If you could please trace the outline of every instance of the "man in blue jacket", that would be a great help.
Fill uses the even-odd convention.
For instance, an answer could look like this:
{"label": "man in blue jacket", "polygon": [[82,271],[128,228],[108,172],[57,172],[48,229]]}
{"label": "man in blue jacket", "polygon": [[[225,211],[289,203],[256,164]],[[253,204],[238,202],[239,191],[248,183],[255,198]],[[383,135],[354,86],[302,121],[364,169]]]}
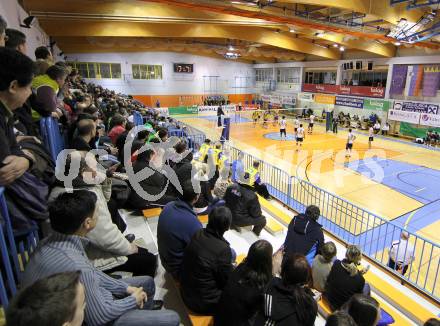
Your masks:
{"label": "man in blue jacket", "polygon": [[183,193],[178,200],[168,203],[163,209],[159,217],[157,233],[159,254],[162,264],[167,272],[169,273],[177,280],[179,280],[184,251],[193,236],[198,230],[202,229],[202,225],[193,210],[193,206],[197,201],[199,197],[199,193],[194,190],[191,180],[186,180],[181,184]]}
{"label": "man in blue jacket", "polygon": [[316,205],[309,205],[306,209],[305,213],[295,216],[290,223],[288,227],[288,231],[284,245],[284,253],[296,253],[305,255],[310,265],[320,248],[324,242],[324,237],[321,225],[317,221],[320,215],[320,210]]}

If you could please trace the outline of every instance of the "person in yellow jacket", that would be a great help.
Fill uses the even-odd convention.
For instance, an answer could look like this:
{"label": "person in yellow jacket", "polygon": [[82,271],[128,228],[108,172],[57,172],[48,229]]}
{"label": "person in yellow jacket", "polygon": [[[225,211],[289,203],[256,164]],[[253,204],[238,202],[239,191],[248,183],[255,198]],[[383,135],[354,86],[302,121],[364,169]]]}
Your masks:
{"label": "person in yellow jacket", "polygon": [[255,191],[266,199],[270,199],[270,195],[268,191],[267,187],[261,180],[259,171],[260,163],[259,161],[254,161],[252,167],[248,168],[245,172],[245,177],[243,178],[247,179],[249,185],[252,186]]}
{"label": "person in yellow jacket", "polygon": [[201,145],[198,154],[198,161],[200,162],[207,163],[208,153],[211,148],[211,140],[209,139],[205,139],[204,143]]}
{"label": "person in yellow jacket", "polygon": [[255,110],[252,114],[252,119],[254,124],[254,128],[255,127],[257,123],[260,118],[260,112],[256,110],[256,112]]}
{"label": "person in yellow jacket", "polygon": [[53,65],[46,70],[46,74],[37,76],[32,80],[32,88],[36,96],[35,100],[37,105],[33,108],[39,115],[33,115],[37,120],[38,116],[51,116],[55,118],[60,118],[63,112],[57,108],[57,96],[59,89],[63,87],[68,73],[66,69],[58,65]]}

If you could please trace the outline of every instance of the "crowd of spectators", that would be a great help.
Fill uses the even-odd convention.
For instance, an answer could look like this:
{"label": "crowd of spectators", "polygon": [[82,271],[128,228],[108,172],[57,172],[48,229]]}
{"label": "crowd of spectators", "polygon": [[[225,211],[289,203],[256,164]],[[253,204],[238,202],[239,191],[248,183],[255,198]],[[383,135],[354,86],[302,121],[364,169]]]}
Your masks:
{"label": "crowd of spectators", "polygon": [[[6,323],[11,326],[38,325],[179,325],[180,319],[178,313],[163,308],[164,302],[155,299],[155,278],[159,262],[178,284],[184,304],[195,313],[214,315],[215,325],[314,325],[317,314],[317,299],[321,293],[335,312],[327,319],[327,325],[375,325],[385,317],[376,299],[369,296],[369,287],[363,276],[368,268],[360,268],[361,252],[357,246],[349,246],[343,260],[336,260],[336,246],[331,242],[325,243],[322,228],[318,221],[320,210],[314,205],[293,218],[283,246],[274,252],[271,243],[258,238],[266,224],[258,195],[271,199],[260,173],[260,162],[255,161],[249,169],[245,169],[241,152],[233,162],[221,144],[206,140],[197,153],[192,152],[185,134],[178,139],[167,135],[171,129],[181,129],[179,123],[146,107],[132,98],[86,82],[79,77],[78,73],[63,62],[54,62],[48,47],[40,47],[35,51],[36,63],[26,56],[26,35],[8,28],[0,16],[0,186],[4,187],[15,234],[24,234],[37,226],[42,238],[26,265],[19,292],[12,300],[6,312]],[[157,230],[158,255],[135,244],[135,236],[126,232],[127,225],[120,213],[121,208],[139,210],[161,206]],[[237,267],[236,254],[223,235],[230,229],[239,231],[250,225],[257,240],[252,244],[245,259]],[[60,127],[67,149],[59,154],[56,162],[45,146],[40,123],[41,119],[53,119]],[[204,228],[198,217],[208,213],[208,223]],[[133,125],[138,114],[143,118],[142,124]],[[121,277],[117,272],[130,273],[131,277]]]}

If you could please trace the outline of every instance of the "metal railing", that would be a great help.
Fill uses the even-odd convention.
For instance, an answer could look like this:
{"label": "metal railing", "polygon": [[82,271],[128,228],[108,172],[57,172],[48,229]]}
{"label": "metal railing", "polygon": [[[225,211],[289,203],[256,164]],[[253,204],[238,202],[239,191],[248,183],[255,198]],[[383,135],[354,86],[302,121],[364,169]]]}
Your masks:
{"label": "metal railing", "polygon": [[[284,204],[297,212],[303,212],[308,205],[315,205],[319,207],[321,212],[320,222],[325,230],[329,232],[347,244],[359,245],[365,255],[403,280],[409,283],[440,303],[440,285],[438,281],[438,276],[440,265],[440,246],[432,241],[414,233],[408,231],[404,228],[361,207],[323,189],[307,181],[291,175],[284,171],[248,153],[244,153],[244,164],[246,168],[250,167],[253,161],[258,160],[260,164],[260,177],[267,184],[270,194]],[[392,242],[399,239],[403,231],[409,233],[409,241],[414,247],[414,260],[409,266],[405,275],[388,267],[389,257],[389,252]],[[231,161],[237,159],[240,148],[230,147]],[[403,249],[404,254],[409,250],[409,246]],[[191,127],[199,133],[204,132]]]}

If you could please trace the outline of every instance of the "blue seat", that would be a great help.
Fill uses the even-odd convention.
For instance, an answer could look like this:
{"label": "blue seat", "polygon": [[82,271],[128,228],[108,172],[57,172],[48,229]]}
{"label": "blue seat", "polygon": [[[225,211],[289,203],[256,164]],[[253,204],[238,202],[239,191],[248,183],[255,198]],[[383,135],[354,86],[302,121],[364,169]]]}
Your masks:
{"label": "blue seat", "polygon": [[41,119],[40,120],[40,128],[44,143],[46,147],[55,161],[58,155],[65,147],[64,135],[61,133],[58,122],[57,120],[51,117],[46,117]]}
{"label": "blue seat", "polygon": [[139,112],[135,111],[133,113],[133,122],[135,126],[138,126],[143,125],[143,118],[141,114]]}
{"label": "blue seat", "polygon": [[30,255],[35,249],[39,240],[38,232],[38,228],[36,224],[28,230],[18,233],[14,233],[8,210],[8,208],[4,194],[4,188],[0,186],[0,258],[2,269],[6,273],[0,273],[0,302],[3,307],[6,307],[8,303],[8,297],[12,297],[16,293],[17,289],[16,283],[21,281],[23,270]]}

